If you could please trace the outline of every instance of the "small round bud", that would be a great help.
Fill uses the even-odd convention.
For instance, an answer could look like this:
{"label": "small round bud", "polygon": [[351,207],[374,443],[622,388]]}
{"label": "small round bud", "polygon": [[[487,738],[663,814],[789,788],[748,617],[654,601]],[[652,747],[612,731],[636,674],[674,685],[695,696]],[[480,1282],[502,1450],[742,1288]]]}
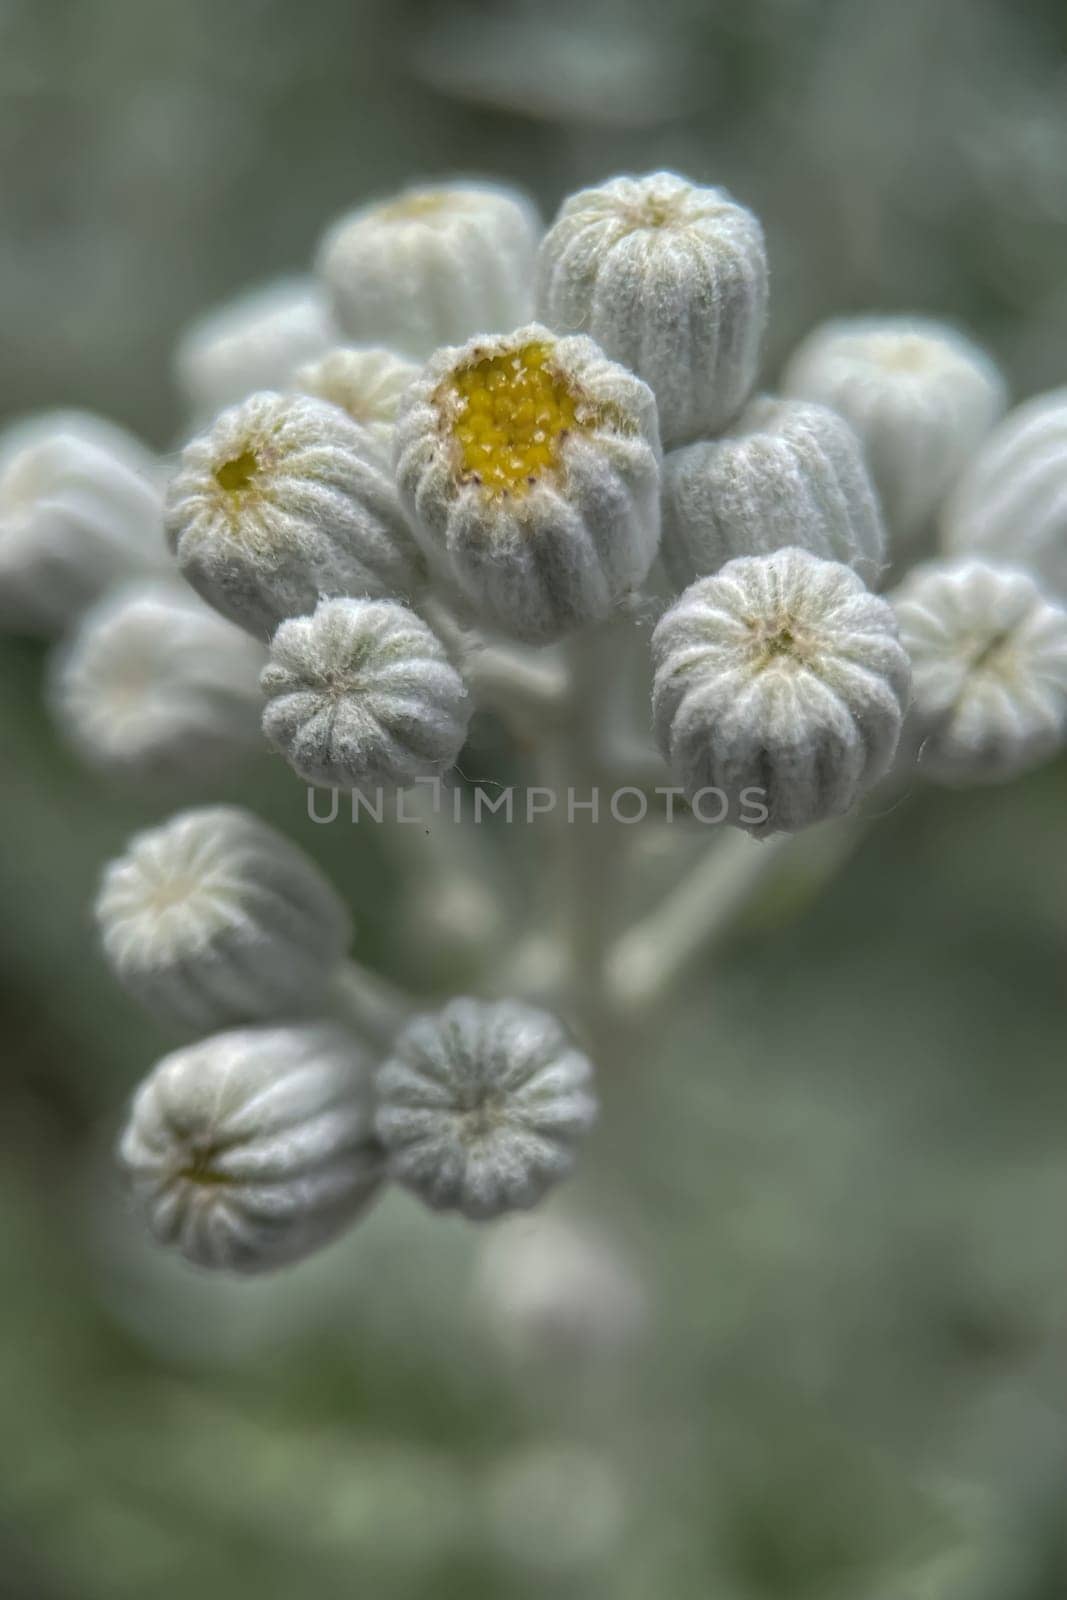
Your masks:
{"label": "small round bud", "polygon": [[122,986],[151,1011],[201,1029],[307,1013],[315,1007],[351,940],[351,920],[342,902],[311,860],[273,829],[239,807],[215,806],[186,810],[159,826],[133,836],[123,856],[107,865],[94,907],[106,959]]}
{"label": "small round bud", "polygon": [[381,348],[340,348],[333,349],[316,361],[302,367],[296,372],[294,382],[298,390],[340,407],[360,427],[368,453],[381,462],[391,477],[394,428],[400,400],[404,392],[419,374],[419,366]]}
{"label": "small round bud", "polygon": [[381,1154],[372,1134],[372,1074],[357,1042],[340,1028],[318,1022],[303,1025],[234,1029],[164,1056],[136,1092],[118,1150],[119,1162],[154,1237],[200,1267],[254,1274],[293,1263],[327,1243],[369,1202],[383,1178]]}
{"label": "small round bud", "polygon": [[360,208],[341,218],[326,234],[320,250],[318,268],[344,333],[355,342],[377,342],[421,360],[441,345],[462,342],[475,334],[501,331],[528,320],[532,310],[534,260],[542,223],[532,203],[521,193],[504,187],[473,183],[410,188],[388,200]]}
{"label": "small round bud", "polygon": [[367,456],[360,428],[333,405],[305,396],[262,393],[223,413],[208,431],[187,444],[166,496],[166,527],[184,577],[217,611],[256,634],[269,635],[284,618],[311,611],[320,595],[404,593],[416,583],[416,554],[392,484],[380,465]]}
{"label": "small round bud", "polygon": [[762,230],[756,217],[719,188],[701,188],[672,173],[660,172],[639,178],[620,177],[567,198],[542,243],[538,263],[537,316],[556,332],[586,332],[612,358],[642,377],[655,392],[664,444],[673,446],[722,429],[741,408],[756,380],[767,305],[767,266]]}
{"label": "small round bud", "polygon": [[397,483],[430,563],[450,578],[485,619],[516,638],[543,643],[604,617],[642,584],[658,548],[660,455],[654,398],[646,385],[603,355],[587,337],[560,339],[533,324],[508,335],[437,352],[402,401],[396,434]]}
{"label": "small round bud", "polygon": [[211,611],[177,581],[127,585],[97,603],[57,653],[51,672],[50,703],[61,730],[88,764],[119,777],[137,781],[182,781],[191,775],[218,773],[261,745],[262,696],[258,681],[265,657],[263,647]]}
{"label": "small round bud", "polygon": [[294,277],[256,287],[197,319],[184,333],[175,349],[174,366],[177,383],[195,416],[209,418],[257,391],[288,388],[296,368],[326,352],[338,340],[325,295],[312,278]]}
{"label": "small round bud", "polygon": [[1018,564],[1040,575],[1059,598],[1067,600],[1067,392],[1067,387],[1038,397],[1012,411],[989,436],[968,465],[944,508],[942,527],[944,548],[952,555],[973,555]]}
{"label": "small round bud", "polygon": [[843,813],[888,769],[896,748],[908,693],[909,669],[890,604],[868,592],[851,569],[795,548],[765,556],[737,558],[712,577],[695,582],[662,618],[653,635],[655,729],[660,746],[691,801],[712,793],[725,819],[757,835],[796,830]]}
{"label": "small round bud", "polygon": [[595,1119],[596,1103],[591,1092],[592,1067],[586,1057],[569,1044],[560,1024],[546,1012],[512,1001],[486,1003],[464,998],[451,1001],[439,1015],[416,1018],[398,1038],[392,1058],[378,1071],[376,1131],[387,1151],[389,1173],[435,1210],[457,1210],[471,1220],[487,1220],[508,1211],[531,1207],[572,1168],[576,1144]]}
{"label": "small round bud", "polygon": [[885,556],[885,537],[880,510],[857,439],[846,421],[824,406],[763,398],[749,406],[734,429],[719,440],[699,442],[669,455],[664,460],[663,555],[669,573],[680,588],[698,576],[711,575],[736,556],[766,554],[791,545],[850,566],[870,585],[877,579]]}
{"label": "small round bud", "polygon": [[911,572],[894,597],[903,642],[911,656],[913,671],[912,725],[920,743],[919,768],[938,780],[962,783],[1005,780],[1051,755],[1062,744],[1067,728],[1067,611],[1048,600],[1029,573],[971,558],[952,563],[929,563]]}
{"label": "small round bud", "polygon": [[1003,410],[1006,388],[994,363],[985,352],[949,326],[927,320],[893,317],[834,320],[816,329],[798,346],[782,378],[784,393],[828,405],[845,417],[860,438],[892,537],[902,545],[920,535],[967,461]]}
{"label": "small round bud", "polygon": [[438,776],[453,765],[463,745],[472,709],[463,680],[434,632],[414,613],[397,602],[339,599],[321,601],[312,616],[290,618],[276,632],[260,682],[268,700],[263,716],[263,732],[299,775],[315,784],[346,789],[393,788],[413,784],[418,777]]}
{"label": "small round bud", "polygon": [[166,562],[157,463],[147,450],[123,430],[88,414],[54,411],[14,424],[0,436],[0,627],[10,631],[49,635],[61,632],[115,582],[139,572],[162,571]]}

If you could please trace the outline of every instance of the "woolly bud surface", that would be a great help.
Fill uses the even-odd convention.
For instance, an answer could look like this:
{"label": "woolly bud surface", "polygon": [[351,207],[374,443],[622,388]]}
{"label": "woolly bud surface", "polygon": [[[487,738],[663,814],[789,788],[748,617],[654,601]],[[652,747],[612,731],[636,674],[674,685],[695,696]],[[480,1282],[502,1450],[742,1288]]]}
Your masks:
{"label": "woolly bud surface", "polygon": [[124,855],[107,866],[94,907],[106,957],[120,984],[150,1010],[202,1029],[305,1013],[317,1003],[332,971],[347,950],[352,930],[347,910],[316,866],[283,836],[239,807],[215,806],[188,810],[130,840]]}
{"label": "woolly bud surface", "polygon": [[953,328],[934,321],[894,317],[834,320],[816,329],[803,341],[788,364],[781,383],[785,394],[826,404],[842,414],[859,435],[893,540],[905,544],[922,532],[967,461],[1004,409],[1005,385],[991,357]]}
{"label": "woolly bud surface", "polygon": [[15,424],[0,435],[0,626],[11,631],[49,635],[60,633],[113,583],[133,574],[162,570],[166,561],[157,463],[139,442],[119,428],[89,414],[54,411]]}
{"label": "woolly bud surface", "polygon": [[642,584],[658,546],[660,455],[654,398],[646,385],[605,356],[587,337],[559,339],[536,324],[501,338],[476,340],[460,349],[439,350],[403,399],[396,429],[397,482],[429,561],[448,577],[487,621],[514,637],[541,644],[603,617]]}
{"label": "woolly bud surface", "polygon": [[192,586],[223,615],[258,635],[269,635],[283,618],[311,611],[320,595],[405,593],[416,581],[415,551],[392,484],[381,465],[368,456],[360,428],[336,406],[307,396],[262,393],[221,414],[210,430],[187,444],[167,495],[165,524],[183,574]]}
{"label": "woolly bud surface", "polygon": [[285,621],[274,637],[260,683],[269,699],[263,717],[263,732],[297,772],[311,783],[340,788],[393,788],[412,784],[419,777],[438,776],[453,765],[464,742],[472,707],[463,681],[435,633],[409,609],[394,601],[322,600],[312,615]]}
{"label": "woolly bud surface", "polygon": [[175,378],[195,416],[209,418],[257,391],[287,388],[297,367],[325,353],[338,338],[324,293],[313,279],[297,277],[279,280],[253,289],[198,318],[181,337],[174,354]]}
{"label": "woolly bud surface", "polygon": [[86,614],[74,635],[61,647],[51,666],[50,702],[59,727],[86,762],[102,770],[134,781],[177,780],[224,770],[260,744],[261,693],[258,680],[265,658],[264,648],[210,610],[176,581],[127,585],[104,598]]}
{"label": "woolly bud surface", "polygon": [[538,266],[537,316],[559,332],[586,332],[613,358],[643,378],[656,393],[663,443],[673,446],[722,429],[740,409],[755,383],[767,305],[767,266],[762,230],[756,217],[719,188],[701,188],[668,171],[637,178],[621,177],[569,197],[541,244]]}
{"label": "woolly bud surface", "polygon": [[986,557],[1025,566],[1043,578],[1061,600],[1067,600],[1067,392],[1066,388],[1038,397],[1011,412],[991,434],[968,465],[945,508],[942,525],[944,548],[952,555]]}
{"label": "woolly bud surface", "polygon": [[663,552],[668,571],[681,588],[698,576],[711,575],[736,556],[764,554],[792,545],[850,566],[870,585],[879,576],[886,548],[881,512],[854,432],[840,416],[824,406],[763,398],[748,407],[733,432],[715,441],[700,442],[668,455],[664,461]]}
{"label": "woolly bud surface", "polygon": [[352,341],[381,343],[422,361],[438,346],[461,342],[478,333],[503,331],[527,320],[532,313],[534,264],[542,224],[533,203],[516,190],[484,183],[409,188],[389,200],[363,207],[341,218],[327,233],[320,250],[318,268],[343,331]]}
{"label": "woolly bud surface", "polygon": [[595,1119],[596,1104],[591,1091],[592,1068],[587,1058],[569,1043],[559,1023],[548,1013],[511,1000],[489,1004],[462,997],[451,1002],[439,1015],[416,1018],[396,1041],[392,1058],[378,1071],[376,1129],[387,1151],[389,1175],[418,1194],[434,1210],[457,1210],[474,1221],[533,1206],[573,1165],[576,1144]]}
{"label": "woolly bud surface", "polygon": [[797,830],[848,811],[864,790],[887,770],[896,748],[908,692],[909,670],[891,605],[868,592],[850,568],[793,548],[767,556],[737,558],[717,575],[694,583],[662,618],[653,635],[655,729],[660,746],[691,800],[706,788],[720,792],[729,801],[729,820],[755,834]]}
{"label": "woolly bud surface", "polygon": [[1067,611],[1047,598],[1030,575],[1020,570],[972,559],[951,563],[930,563],[913,571],[894,597],[902,637],[912,659],[914,691],[912,717],[921,745],[918,765],[932,777],[958,783],[1004,780],[1048,757],[1062,744],[1067,724]]}
{"label": "woolly bud surface", "polygon": [[372,1133],[372,1075],[357,1043],[339,1027],[314,1024],[238,1029],[217,1034],[163,1058],[136,1092],[118,1150],[119,1160],[154,1237],[201,1267],[254,1274],[292,1263],[329,1241],[372,1197],[382,1178],[382,1159]]}
{"label": "woolly bud surface", "polygon": [[332,350],[318,360],[300,368],[295,375],[295,388],[340,407],[361,428],[367,450],[383,463],[391,476],[394,427],[401,397],[420,372],[419,365],[384,349],[339,347]]}

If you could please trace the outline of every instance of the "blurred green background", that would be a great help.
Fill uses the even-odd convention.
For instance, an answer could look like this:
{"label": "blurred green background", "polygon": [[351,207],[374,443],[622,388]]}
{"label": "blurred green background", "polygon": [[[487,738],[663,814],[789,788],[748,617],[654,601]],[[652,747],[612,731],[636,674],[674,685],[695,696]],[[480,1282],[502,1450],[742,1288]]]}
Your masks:
{"label": "blurred green background", "polygon": [[[114,1190],[108,1151],[125,1094],[170,1040],[116,994],[93,949],[86,912],[99,868],[133,829],[187,798],[117,796],[61,751],[40,705],[43,654],[35,644],[0,646],[1,767],[0,1595],[37,1599],[544,1596],[661,1600],[1060,1600],[1067,1591],[1067,1084],[1063,1021],[1067,910],[1063,761],[1003,790],[909,795],[817,898],[801,880],[760,906],[726,956],[692,990],[642,1072],[603,1078],[606,1121],[580,1176],[549,1208],[560,1224],[605,1240],[628,1292],[574,1329],[494,1313],[484,1236],[391,1196],[345,1241],[275,1282],[220,1287],[149,1251]],[[989,344],[1019,397],[1067,379],[1067,14],[1057,0],[843,0],[473,1],[389,0],[0,0],[0,313],[4,416],[62,403],[99,409],[166,449],[183,426],[168,370],[174,337],[188,318],[252,281],[305,266],[326,220],[345,206],[419,176],[470,170],[520,181],[551,211],[570,187],[665,164],[729,188],[764,220],[774,273],[767,377],[813,321],[842,309],[922,310],[956,319]],[[234,791],[316,852],[357,909],[361,954],[432,985],[449,982],[449,949],[413,952],[397,933],[392,860],[369,830],[309,828],[302,789],[266,759]]]}

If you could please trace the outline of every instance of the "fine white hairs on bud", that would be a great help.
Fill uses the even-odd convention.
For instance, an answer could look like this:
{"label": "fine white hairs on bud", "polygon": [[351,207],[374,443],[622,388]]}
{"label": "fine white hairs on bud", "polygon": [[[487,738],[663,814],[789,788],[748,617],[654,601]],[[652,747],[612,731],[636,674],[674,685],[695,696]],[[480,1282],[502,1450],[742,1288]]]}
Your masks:
{"label": "fine white hairs on bud", "polygon": [[663,553],[668,572],[680,588],[699,576],[711,575],[736,556],[766,554],[791,545],[850,566],[872,587],[880,572],[885,555],[885,536],[880,510],[855,433],[838,414],[821,405],[761,398],[748,406],[734,429],[718,440],[697,443],[668,455],[664,460]]}
{"label": "fine white hairs on bud", "polygon": [[268,636],[283,618],[311,611],[320,595],[407,593],[416,583],[416,553],[391,481],[380,464],[367,454],[360,428],[336,406],[305,395],[262,393],[223,413],[208,431],[187,445],[166,496],[166,527],[184,577],[221,614],[260,636]]}
{"label": "fine white hairs on bud", "polygon": [[907,317],[837,319],[817,328],[799,346],[783,374],[784,393],[828,405],[846,418],[860,438],[896,551],[921,535],[967,461],[1004,409],[1006,390],[998,369],[987,354],[949,325]]}
{"label": "fine white hairs on bud", "polygon": [[576,1145],[595,1119],[596,1103],[591,1091],[592,1068],[587,1058],[570,1044],[559,1023],[548,1013],[514,1001],[489,1003],[463,998],[451,1001],[439,1015],[416,1018],[397,1039],[391,1059],[378,1071],[376,1129],[387,1153],[389,1175],[412,1190],[434,1210],[457,1210],[471,1220],[487,1220],[512,1210],[529,1208],[572,1169]]}
{"label": "fine white hairs on bud", "polygon": [[542,223],[532,202],[515,190],[486,183],[412,187],[385,201],[363,207],[341,218],[328,232],[319,251],[319,271],[345,335],[357,343],[379,342],[422,361],[438,346],[463,342],[476,333],[502,331],[526,321],[532,313],[534,262]]}
{"label": "fine white hairs on bud", "polygon": [[88,764],[115,776],[139,782],[176,781],[223,771],[261,745],[262,694],[258,682],[266,655],[263,647],[209,609],[178,580],[126,585],[97,603],[55,655],[50,676],[50,703],[60,729]]}
{"label": "fine white hairs on bud", "polygon": [[1067,601],[1067,387],[1036,398],[1012,411],[996,428],[968,464],[944,510],[942,527],[944,547],[951,555],[972,555],[1017,564],[1037,573],[1061,600]]}
{"label": "fine white hairs on bud", "polygon": [[536,324],[499,338],[475,340],[462,348],[438,351],[402,401],[396,432],[397,481],[429,562],[455,585],[485,620],[517,638],[542,644],[605,617],[640,586],[654,560],[659,538],[660,451],[654,398],[647,385],[612,361],[587,337],[558,338]]}
{"label": "fine white hairs on bud", "polygon": [[910,654],[913,668],[912,726],[919,745],[918,767],[937,780],[960,783],[1006,780],[1051,755],[1061,746],[1067,729],[1067,611],[1047,598],[1029,573],[975,559],[948,563],[932,562],[913,570],[894,597],[903,641]]}
{"label": "fine white hairs on bud", "polygon": [[0,626],[9,631],[48,635],[60,633],[115,582],[135,574],[163,570],[166,562],[158,465],[149,452],[121,429],[91,415],[74,412],[52,412],[13,425],[0,436]]}
{"label": "fine white hairs on bud", "polygon": [[95,916],[107,960],[122,986],[152,1012],[207,1031],[234,1023],[309,1014],[351,942],[351,923],[344,905],[312,861],[276,831],[238,807],[214,806],[187,810],[131,839],[123,856],[107,865],[95,904]]}
{"label": "fine white hairs on bud", "polygon": [[331,1240],[368,1203],[383,1179],[381,1153],[372,1133],[372,1071],[357,1042],[337,1026],[310,1024],[240,1029],[220,1033],[163,1057],[135,1094],[118,1150],[120,1166],[155,1238],[200,1267],[245,1274],[263,1272],[295,1262]]}
{"label": "fine white hairs on bud", "polygon": [[322,600],[312,615],[290,618],[276,632],[260,682],[268,698],[262,731],[300,775],[314,784],[347,789],[395,788],[410,785],[419,778],[439,776],[454,764],[464,742],[472,707],[463,681],[436,634],[414,613],[396,601]]}
{"label": "fine white hairs on bud", "polygon": [[298,390],[340,407],[360,427],[368,452],[381,461],[391,476],[394,428],[400,400],[404,392],[419,374],[420,367],[386,349],[338,347],[296,371],[294,382]]}
{"label": "fine white hairs on bud", "polygon": [[199,318],[184,332],[175,350],[174,366],[177,383],[194,416],[206,420],[257,391],[289,388],[296,368],[326,352],[338,340],[324,293],[312,278],[293,277],[258,286]]}
{"label": "fine white hairs on bud", "polygon": [[767,265],[762,230],[756,217],[719,188],[701,188],[668,171],[637,178],[620,177],[567,198],[541,245],[538,270],[537,317],[558,332],[586,332],[613,358],[647,381],[657,397],[663,443],[670,447],[722,429],[741,408],[756,380],[767,305]]}
{"label": "fine white hairs on bud", "polygon": [[653,636],[655,730],[662,750],[691,801],[712,791],[727,820],[756,835],[794,831],[848,811],[863,792],[887,770],[895,753],[908,694],[909,668],[891,605],[868,592],[852,569],[796,549],[783,549],[769,556],[737,558],[715,576],[694,583],[660,621]]}

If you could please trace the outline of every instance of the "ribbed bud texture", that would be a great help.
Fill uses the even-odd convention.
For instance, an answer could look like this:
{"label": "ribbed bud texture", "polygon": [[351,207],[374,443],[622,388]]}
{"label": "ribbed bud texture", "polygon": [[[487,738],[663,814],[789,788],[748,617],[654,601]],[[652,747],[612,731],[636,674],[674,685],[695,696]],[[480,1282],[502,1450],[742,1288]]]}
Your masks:
{"label": "ribbed bud texture", "polygon": [[197,319],[182,335],[174,354],[175,378],[193,416],[208,421],[224,408],[240,402],[254,392],[289,388],[296,368],[328,351],[338,338],[325,295],[313,278],[286,278],[253,289]]}
{"label": "ribbed bud texture", "polygon": [[769,553],[789,545],[850,566],[873,587],[884,561],[885,537],[880,509],[854,432],[842,418],[825,407],[801,402],[760,399],[748,407],[733,431],[718,440],[700,442],[670,454],[664,461],[663,554],[669,573],[678,587],[715,572],[734,557]]}
{"label": "ribbed bud texture", "polygon": [[888,767],[895,752],[908,693],[909,669],[890,604],[869,593],[849,567],[787,548],[769,556],[737,558],[717,575],[694,583],[660,621],[653,636],[655,730],[662,750],[691,801],[706,814],[705,795],[714,790],[715,813],[757,835],[799,829],[845,812]]}
{"label": "ribbed bud texture", "polygon": [[329,883],[305,855],[274,830],[240,808],[221,806],[186,810],[162,825],[134,836],[122,857],[107,865],[95,905],[95,915],[107,961],[124,988],[151,1011],[205,1030],[233,1023],[307,1014],[317,1006],[332,972],[346,952],[352,932],[348,913]]}
{"label": "ribbed bud texture", "polygon": [[738,412],[756,381],[767,303],[768,274],[762,229],[756,217],[721,189],[701,188],[672,173],[660,172],[639,178],[621,177],[569,197],[541,244],[538,267],[537,316],[560,333],[581,332],[592,336],[608,355],[647,381],[657,397],[663,442],[670,447],[722,429]]}
{"label": "ribbed bud texture", "polygon": [[340,219],[327,233],[320,250],[318,268],[343,332],[355,342],[381,344],[422,361],[438,346],[462,342],[475,334],[503,331],[527,320],[532,312],[535,253],[542,226],[534,205],[522,194],[511,189],[484,184],[413,187],[384,202],[363,207]]}
{"label": "ribbed bud texture", "polygon": [[391,477],[394,429],[400,398],[419,373],[419,365],[382,348],[340,348],[333,349],[318,360],[302,366],[295,374],[295,386],[298,390],[340,407],[361,430],[367,450],[380,461]]}
{"label": "ribbed bud texture", "polygon": [[420,777],[438,776],[452,766],[463,745],[472,708],[464,683],[435,633],[407,607],[389,601],[323,600],[312,616],[290,619],[276,632],[261,682],[268,699],[263,718],[263,732],[300,775],[315,784],[348,789],[407,786]]}
{"label": "ribbed bud texture", "polygon": [[1054,753],[1062,745],[1067,727],[1067,611],[1050,600],[1027,572],[974,559],[929,564],[911,573],[894,598],[902,637],[912,659],[914,692],[911,718],[919,745],[919,769],[938,780],[960,783],[1006,780]]}
{"label": "ribbed bud texture", "polygon": [[609,359],[587,337],[559,338],[533,324],[503,338],[474,340],[463,348],[438,351],[402,401],[396,434],[397,482],[429,561],[491,625],[517,638],[543,643],[603,617],[640,587],[658,548],[660,453],[654,399],[647,385]]}
{"label": "ribbed bud texture", "polygon": [[551,1015],[515,1001],[488,1003],[457,998],[438,1015],[417,1018],[397,1040],[392,1057],[378,1072],[376,1129],[387,1151],[389,1173],[436,1210],[457,1210],[472,1220],[488,1220],[508,1211],[530,1207],[572,1168],[576,1145],[595,1119],[591,1064],[568,1040],[559,1024]]}
{"label": "ribbed bud texture", "polygon": [[121,1168],[154,1236],[198,1266],[237,1273],[257,1273],[293,1263],[326,1243],[365,1206],[381,1182],[383,1162],[372,1132],[371,1072],[358,1044],[339,1027],[315,1024],[241,1029],[221,1033],[164,1057],[136,1092],[118,1150]]}
{"label": "ribbed bud texture", "polygon": [[187,445],[167,493],[165,525],[185,579],[220,613],[264,638],[285,618],[312,611],[320,595],[407,593],[417,581],[416,553],[390,478],[365,448],[360,428],[334,405],[306,396],[262,393],[223,413],[210,430]]}

